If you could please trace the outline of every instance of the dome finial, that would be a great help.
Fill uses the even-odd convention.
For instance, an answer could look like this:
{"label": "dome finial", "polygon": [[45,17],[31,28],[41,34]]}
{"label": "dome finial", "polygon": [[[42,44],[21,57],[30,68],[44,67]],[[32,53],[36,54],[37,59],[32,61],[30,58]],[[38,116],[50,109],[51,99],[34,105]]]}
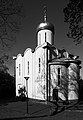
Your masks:
{"label": "dome finial", "polygon": [[44,6],[44,22],[48,21],[47,20],[47,6]]}

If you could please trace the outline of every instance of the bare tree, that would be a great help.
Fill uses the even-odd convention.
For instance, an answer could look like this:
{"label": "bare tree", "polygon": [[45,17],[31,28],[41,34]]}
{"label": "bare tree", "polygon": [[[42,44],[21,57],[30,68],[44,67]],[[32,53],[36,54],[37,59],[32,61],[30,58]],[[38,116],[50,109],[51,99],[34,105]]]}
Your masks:
{"label": "bare tree", "polygon": [[64,20],[69,26],[69,31],[67,35],[69,38],[73,38],[73,42],[74,41],[76,45],[81,43],[83,39],[82,40],[83,36],[83,0],[69,0],[69,2],[65,8],[63,9],[64,15]]}
{"label": "bare tree", "polygon": [[21,20],[23,16],[23,4],[22,0],[0,0],[0,42],[1,46],[0,47],[10,47],[12,42],[16,41],[15,40],[15,34],[20,30]]}
{"label": "bare tree", "polygon": [[7,65],[6,64],[9,58],[9,56],[5,54],[2,54],[4,55],[0,57],[0,72],[3,71],[5,72],[3,73],[8,73],[8,69],[9,70]]}
{"label": "bare tree", "polygon": [[15,43],[16,39],[16,33],[20,31],[21,27],[21,20],[22,20],[24,15],[23,2],[22,0],[0,0],[0,70],[4,70],[3,71],[5,70],[7,73],[8,69],[8,66],[7,68],[6,62],[8,59],[9,58],[8,55],[6,55],[7,53],[7,51],[5,55],[4,52],[5,54],[5,50],[7,50]]}

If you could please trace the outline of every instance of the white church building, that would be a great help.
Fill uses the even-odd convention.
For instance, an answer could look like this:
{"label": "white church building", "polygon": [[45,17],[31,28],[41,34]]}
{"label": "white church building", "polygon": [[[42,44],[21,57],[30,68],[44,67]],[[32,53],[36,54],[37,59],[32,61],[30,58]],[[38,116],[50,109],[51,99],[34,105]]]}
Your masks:
{"label": "white church building", "polygon": [[[44,22],[40,23],[36,31],[37,45],[34,51],[30,48],[27,48],[24,52],[23,54],[18,54],[15,61],[16,65],[16,96],[19,96],[19,92],[18,91],[21,87],[25,87],[28,93],[28,97],[30,98],[42,100],[51,100],[51,101],[56,99],[56,89],[57,91],[58,98],[62,99],[63,100],[77,100],[79,97],[79,88],[78,84],[80,76],[80,66],[81,62],[78,58],[80,57],[71,54],[64,49],[59,49],[54,46],[54,36],[55,32],[53,24],[47,22],[47,17],[45,12],[44,17]],[[25,78],[26,76],[27,80]]]}

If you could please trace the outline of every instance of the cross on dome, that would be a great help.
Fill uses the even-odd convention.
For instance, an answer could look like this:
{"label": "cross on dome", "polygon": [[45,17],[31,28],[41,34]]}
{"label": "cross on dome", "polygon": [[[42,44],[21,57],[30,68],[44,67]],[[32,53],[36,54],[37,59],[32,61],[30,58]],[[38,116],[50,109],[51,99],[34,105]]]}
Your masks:
{"label": "cross on dome", "polygon": [[47,22],[47,6],[44,6],[44,22]]}

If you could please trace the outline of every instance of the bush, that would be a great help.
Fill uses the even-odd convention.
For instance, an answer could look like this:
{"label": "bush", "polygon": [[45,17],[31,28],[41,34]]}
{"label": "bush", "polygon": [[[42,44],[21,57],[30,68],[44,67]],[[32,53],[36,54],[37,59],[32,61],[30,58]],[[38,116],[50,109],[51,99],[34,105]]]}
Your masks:
{"label": "bush", "polygon": [[18,90],[19,96],[19,97],[21,100],[25,100],[26,98],[26,89],[24,85],[23,87],[22,87]]}

